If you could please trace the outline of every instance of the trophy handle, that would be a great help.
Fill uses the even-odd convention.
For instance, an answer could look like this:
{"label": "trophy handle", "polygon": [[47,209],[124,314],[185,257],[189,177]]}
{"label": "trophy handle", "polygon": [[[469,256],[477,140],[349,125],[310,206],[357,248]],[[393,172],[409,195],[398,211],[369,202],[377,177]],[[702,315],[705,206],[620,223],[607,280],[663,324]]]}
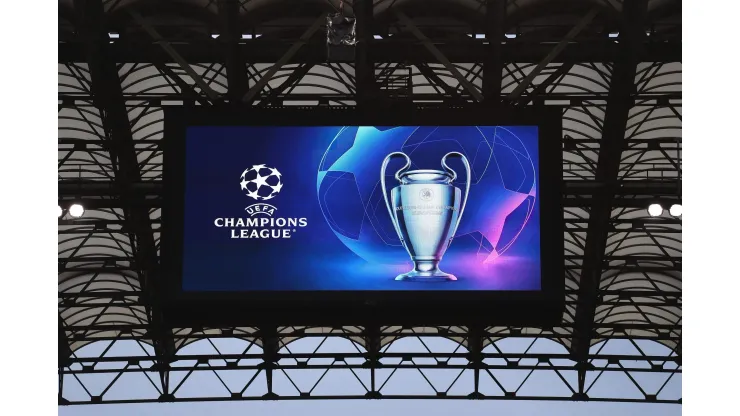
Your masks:
{"label": "trophy handle", "polygon": [[390,202],[386,188],[385,175],[387,165],[394,156],[401,156],[405,158],[406,164],[396,172],[395,177],[400,183],[400,175],[410,168],[411,162],[409,157],[404,152],[392,152],[386,156],[382,163],[380,175],[381,190],[383,195],[390,218],[403,245],[404,243],[403,238],[395,218]]}
{"label": "trophy handle", "polygon": [[447,165],[446,161],[448,157],[455,156],[461,158],[466,171],[466,179],[465,196],[462,200],[462,203],[458,217],[457,224],[455,225],[453,233],[450,235],[454,236],[461,221],[463,213],[465,209],[466,204],[469,194],[471,183],[471,169],[467,158],[462,154],[458,152],[450,152],[443,156],[442,161],[442,167],[448,172],[452,175],[452,182],[457,178],[456,172]]}

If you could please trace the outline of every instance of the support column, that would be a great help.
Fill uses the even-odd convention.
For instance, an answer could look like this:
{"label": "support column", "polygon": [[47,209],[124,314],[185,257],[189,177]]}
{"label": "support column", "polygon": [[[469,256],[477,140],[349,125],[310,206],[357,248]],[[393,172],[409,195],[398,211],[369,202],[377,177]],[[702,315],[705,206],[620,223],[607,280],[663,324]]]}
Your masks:
{"label": "support column", "polygon": [[631,0],[623,3],[618,55],[614,64],[601,138],[595,182],[604,184],[594,196],[589,216],[583,266],[579,284],[574,330],[572,342],[572,352],[577,363],[579,386],[578,399],[587,399],[585,392],[585,383],[590,345],[593,335],[595,314],[598,304],[599,288],[614,197],[618,184],[619,165],[625,144],[625,135],[629,112],[634,105],[635,81],[638,59],[645,34],[644,25],[647,12],[647,0]]}
{"label": "support column", "polygon": [[503,65],[502,43],[505,37],[506,0],[486,0],[485,29],[485,36],[487,41],[485,57],[483,63],[483,82],[482,86],[484,102],[488,106],[496,106],[501,104],[501,89]]}
{"label": "support column", "polygon": [[241,54],[239,44],[241,37],[241,31],[239,26],[240,0],[218,0],[218,11],[221,28],[221,33],[218,38],[224,46],[225,56],[226,72],[228,85],[227,96],[230,104],[234,105],[240,102],[243,95],[249,88],[248,82],[249,78],[245,61]]}
{"label": "support column", "polygon": [[[105,24],[105,16],[102,0],[75,0],[75,9],[79,18],[78,29],[79,35],[85,43],[85,51],[91,79],[91,89],[94,105],[100,112],[105,135],[102,139],[108,142],[115,176],[114,180],[119,189],[129,189],[133,183],[141,182],[141,174],[116,62],[111,58],[109,41]],[[151,222],[143,197],[132,194],[119,195],[125,218],[126,228],[131,231],[131,245],[134,257],[134,264],[137,270],[142,288],[142,302],[146,307],[149,322],[148,335],[154,344],[156,367],[159,369],[164,388],[168,377],[168,365],[174,359],[175,347],[171,328],[166,327],[163,314],[159,307],[162,303],[161,296],[163,289],[158,274],[158,259]],[[165,387],[164,395],[169,394]]]}
{"label": "support column", "polygon": [[374,39],[373,28],[373,0],[354,0],[353,6],[356,22],[356,32],[357,40],[355,48],[355,70],[356,92],[356,100],[358,108],[362,108],[367,107],[376,96],[376,89],[374,73],[374,65],[369,55],[369,51],[370,45]]}

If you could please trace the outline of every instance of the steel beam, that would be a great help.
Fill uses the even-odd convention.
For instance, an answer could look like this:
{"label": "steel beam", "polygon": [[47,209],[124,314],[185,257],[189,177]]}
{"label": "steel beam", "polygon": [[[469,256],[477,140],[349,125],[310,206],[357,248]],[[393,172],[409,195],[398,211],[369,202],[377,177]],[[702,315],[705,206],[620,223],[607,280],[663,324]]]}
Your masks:
{"label": "steel beam", "polygon": [[193,69],[188,63],[157,31],[148,21],[135,10],[129,10],[129,13],[142,27],[160,46],[168,55],[178,63],[181,67],[193,80],[208,97],[213,101],[217,100],[219,96]]}
{"label": "steel beam", "polygon": [[519,97],[547,65],[553,61],[569,44],[594,18],[599,13],[599,7],[593,7],[587,14],[582,17],[579,21],[566,35],[536,66],[508,96],[509,99],[515,99]]}
{"label": "steel beam", "polygon": [[286,90],[298,84],[303,77],[313,68],[314,64],[302,64],[285,79],[282,84],[277,87],[272,89],[268,94],[260,99],[259,107],[263,107],[272,104],[274,100],[278,99]]}
{"label": "steel beam", "polygon": [[314,22],[303,34],[300,38],[298,42],[294,43],[282,57],[266,72],[262,76],[247,92],[241,100],[246,103],[251,103],[254,99],[268,83],[280,68],[289,62],[302,46],[307,43],[310,39],[318,30],[325,21],[326,17],[326,14],[321,14]]}
{"label": "steel beam", "polygon": [[483,62],[483,74],[482,87],[484,99],[487,104],[498,105],[501,103],[501,86],[504,61],[503,50],[503,42],[505,35],[506,0],[486,0],[485,31],[485,35],[487,42],[487,53]]}
{"label": "steel beam", "polygon": [[[115,175],[115,186],[126,188],[141,181],[141,176],[130,123],[125,103],[117,66],[108,53],[109,38],[104,23],[103,5],[101,0],[75,0],[75,8],[80,17],[78,29],[81,37],[86,40],[87,59],[91,80],[91,89],[95,106],[99,109],[106,136],[102,140],[107,141]],[[159,360],[166,360],[174,356],[175,350],[171,329],[164,327],[162,312],[159,308],[162,304],[160,283],[155,277],[158,264],[158,258],[148,210],[136,201],[145,199],[131,194],[118,200],[124,212],[127,228],[131,234],[131,244],[135,255],[132,260],[136,266],[142,286],[144,290],[142,294],[147,306],[149,318],[149,333]],[[167,374],[163,371],[159,374],[164,380]]]}
{"label": "steel beam", "polygon": [[187,99],[197,102],[204,106],[208,106],[212,104],[208,99],[194,90],[192,85],[189,84],[174,72],[170,67],[163,63],[154,63],[155,67],[165,76],[173,82],[180,88],[182,96]]}
{"label": "steel beam", "polygon": [[69,341],[66,334],[65,325],[63,320],[60,315],[58,318],[58,366],[61,368],[69,365],[71,361],[70,360],[72,356],[72,351],[70,347]]}
{"label": "steel beam", "polygon": [[445,66],[464,88],[479,102],[483,100],[483,96],[473,84],[463,76],[455,66],[451,62],[418,28],[404,13],[396,9],[393,9],[394,13],[401,23],[409,29],[415,37],[421,41],[423,46],[441,63]]}
{"label": "steel beam", "polygon": [[248,90],[249,86],[249,76],[239,43],[241,39],[241,32],[239,23],[240,15],[240,0],[218,0],[218,13],[221,26],[221,32],[218,39],[225,47],[225,58],[228,87],[227,96],[230,103],[237,103],[244,92]]}
{"label": "steel beam", "polygon": [[[580,108],[591,107],[601,107],[608,97],[608,93],[547,93],[547,99],[558,102],[545,105],[562,108],[575,106]],[[357,98],[354,93],[325,92],[320,94],[287,92],[283,91],[277,98],[295,101],[314,101],[318,98],[324,98],[331,101],[351,101]],[[163,101],[188,100],[193,100],[178,93],[160,93],[144,94],[133,93],[124,95],[124,99],[134,105],[145,103],[155,106],[160,106]],[[680,92],[653,93],[640,93],[634,96],[635,106],[647,108],[655,107],[654,101],[679,101],[683,98]],[[421,93],[409,94],[407,98],[415,101],[415,106],[420,109],[433,107],[439,108],[445,96],[436,93]],[[67,105],[72,108],[83,108],[90,107],[91,95],[87,93],[76,93],[66,92],[58,94],[58,99],[69,103],[61,106]],[[512,101],[502,96],[502,101],[508,103],[516,103],[523,99]],[[59,139],[64,143],[71,144],[75,139]],[[398,66],[391,66],[387,72],[391,72]],[[376,79],[382,78],[380,72],[376,74]],[[578,140],[582,144],[588,143],[586,141]],[[680,102],[672,105],[680,107]],[[425,65],[421,63],[417,65]]]}
{"label": "steel beam", "polygon": [[374,64],[369,55],[370,45],[374,40],[373,27],[373,0],[354,0],[353,7],[355,16],[357,41],[355,45],[355,77],[357,104],[362,107],[369,105],[372,100],[377,94],[377,86],[375,82]]}
{"label": "steel beam", "polygon": [[[419,45],[419,41],[395,36],[389,39],[374,40],[369,47],[369,59],[376,63],[404,62],[410,64],[423,63],[438,63],[437,59]],[[109,54],[116,63],[126,63],[177,62],[156,43],[122,37],[109,46]],[[619,46],[614,40],[605,37],[601,39],[580,40],[570,45],[551,62],[612,62],[616,59]],[[490,52],[484,41],[472,39],[459,40],[449,39],[432,39],[434,46],[453,63],[479,63],[484,61]],[[239,43],[237,47],[246,63],[268,63],[277,62],[293,44],[294,40],[275,40],[259,38]],[[515,42],[508,42],[501,46],[504,63],[537,63],[552,50],[553,42],[540,39],[529,40],[525,37],[518,37]],[[186,40],[177,44],[178,55],[189,62],[224,62],[224,57],[217,39]],[[639,56],[643,62],[678,62],[682,60],[682,42],[677,38],[659,42],[653,41],[644,43]],[[326,44],[324,39],[315,39],[299,49],[286,63],[309,63],[320,64],[326,62]],[[85,61],[84,45],[77,40],[58,43],[58,63],[73,63]]]}
{"label": "steel beam", "polygon": [[417,67],[422,75],[429,80],[433,87],[438,87],[442,89],[447,96],[445,99],[450,98],[456,101],[466,101],[464,97],[462,97],[456,89],[448,84],[438,76],[438,74],[425,63],[417,64]]}
{"label": "steel beam", "polygon": [[547,87],[553,84],[558,80],[567,74],[573,67],[575,63],[570,62],[566,63],[563,63],[551,74],[541,83],[539,84],[526,96],[524,100],[516,102],[521,105],[526,105],[533,101],[536,98],[544,94]]}
{"label": "steel beam", "polygon": [[594,198],[589,215],[589,222],[584,252],[585,256],[580,279],[572,345],[572,351],[575,359],[583,365],[579,372],[579,393],[585,394],[585,383],[587,359],[593,333],[595,314],[598,303],[598,297],[613,202],[618,189],[618,174],[622,151],[626,143],[625,133],[630,109],[634,105],[635,81],[638,51],[645,34],[644,26],[647,9],[647,0],[632,0],[624,3],[619,41],[620,49],[619,59],[614,63],[600,145],[596,175],[596,180],[604,184]]}

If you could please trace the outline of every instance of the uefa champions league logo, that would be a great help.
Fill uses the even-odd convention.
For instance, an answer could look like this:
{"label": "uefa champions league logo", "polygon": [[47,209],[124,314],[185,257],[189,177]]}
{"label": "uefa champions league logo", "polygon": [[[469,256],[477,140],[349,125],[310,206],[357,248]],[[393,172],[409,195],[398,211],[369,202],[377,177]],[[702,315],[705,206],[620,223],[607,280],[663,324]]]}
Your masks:
{"label": "uefa champions league logo", "polygon": [[241,190],[246,192],[247,196],[258,201],[264,201],[274,198],[281,190],[283,186],[282,181],[282,175],[277,169],[268,167],[262,163],[251,167],[243,171],[240,178]]}
{"label": "uefa champions league logo", "polygon": [[[288,239],[299,229],[306,227],[308,222],[306,217],[292,217],[286,218],[273,216],[278,208],[264,202],[258,202],[244,208],[249,217],[218,217],[213,220],[214,227],[229,229],[231,239]],[[277,169],[269,167],[264,164],[258,164],[244,170],[240,177],[240,188],[248,197],[258,201],[265,201],[274,198],[283,188],[282,175]]]}

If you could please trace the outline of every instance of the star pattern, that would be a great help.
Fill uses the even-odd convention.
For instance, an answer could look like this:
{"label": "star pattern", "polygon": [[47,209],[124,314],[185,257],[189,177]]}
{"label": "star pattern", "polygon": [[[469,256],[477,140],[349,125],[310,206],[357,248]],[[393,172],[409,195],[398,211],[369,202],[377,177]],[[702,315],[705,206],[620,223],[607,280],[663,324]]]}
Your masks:
{"label": "star pattern", "polygon": [[266,180],[269,176],[270,175],[262,177],[258,172],[256,178],[253,182],[258,186],[258,189],[263,186],[267,186],[268,185],[266,181]]}
{"label": "star pattern", "polygon": [[[242,172],[240,185],[242,190],[245,191],[247,196],[256,200],[261,201],[272,199],[281,191],[283,184],[281,179],[282,175],[277,169],[268,167],[263,164],[259,164],[247,169]],[[271,185],[267,182],[269,178],[277,178],[270,181],[273,183],[277,182],[277,185]],[[251,186],[248,184],[254,184]]]}

